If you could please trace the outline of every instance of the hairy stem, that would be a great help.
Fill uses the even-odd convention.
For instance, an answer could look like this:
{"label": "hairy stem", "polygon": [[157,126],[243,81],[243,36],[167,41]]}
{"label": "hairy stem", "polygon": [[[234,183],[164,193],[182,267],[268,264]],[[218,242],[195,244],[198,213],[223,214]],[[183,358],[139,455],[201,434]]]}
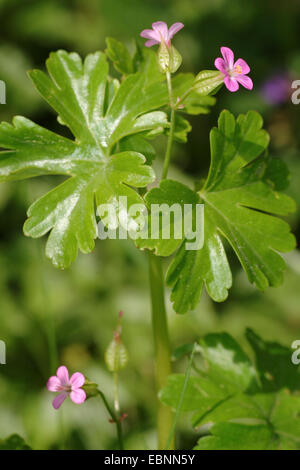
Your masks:
{"label": "hairy stem", "polygon": [[[156,387],[157,393],[166,385],[167,379],[171,372],[171,350],[169,338],[168,327],[165,303],[164,279],[161,258],[149,252],[148,254],[150,286],[152,309],[152,322],[155,351]],[[170,450],[175,449],[175,443],[173,435],[169,438],[173,423],[173,413],[171,409],[163,404],[158,399],[157,408],[157,421],[158,449],[165,449],[167,443]],[[170,73],[168,71],[166,74],[171,112],[170,123],[170,128],[164,162],[162,175],[162,179],[167,177],[171,156],[172,145],[174,137],[175,115],[173,93]]]}
{"label": "hairy stem", "polygon": [[180,98],[176,103],[175,109],[176,108],[177,110],[180,105],[189,94],[193,91],[193,87],[190,87]]}
{"label": "hairy stem", "polygon": [[108,403],[108,402],[104,394],[99,390],[98,389],[98,393],[102,400],[111,418],[111,421],[116,424],[117,434],[118,444],[119,450],[124,450],[123,441],[122,426],[121,421],[119,418],[112,409]]}
{"label": "hairy stem", "polygon": [[119,418],[120,412],[119,398],[118,381],[118,373],[116,372],[115,371],[113,375],[114,377],[114,406],[115,412],[118,418]]}
{"label": "hairy stem", "polygon": [[175,120],[175,112],[173,94],[171,79],[170,73],[168,72],[166,73],[168,88],[169,97],[170,109],[171,107],[170,126],[169,135],[166,150],[162,174],[162,179],[165,179],[167,176],[170,162],[171,158],[171,153],[174,136]]}
{"label": "hairy stem", "polygon": [[163,170],[162,175],[162,179],[164,179],[167,177],[171,156],[172,145],[174,136],[175,118],[175,112],[174,108],[171,109],[170,126],[169,136],[168,140],[167,145],[164,162]]}
{"label": "hairy stem", "polygon": [[184,397],[190,376],[193,360],[196,345],[194,343],[192,351],[188,364],[185,375],[184,383],[180,394],[179,400],[177,405],[172,427],[170,432],[165,450],[169,450],[173,437],[175,433],[177,423],[180,415]]}
{"label": "hairy stem", "polygon": [[[155,349],[156,379],[156,385],[157,393],[166,385],[167,379],[171,372],[170,351],[170,347],[167,320],[164,295],[164,283],[161,259],[153,254],[149,252],[149,269],[150,285],[152,305],[152,323]],[[158,445],[159,449],[165,449],[173,422],[173,413],[171,409],[163,404],[158,399],[157,408],[157,418],[158,440]],[[173,439],[169,444],[169,450],[174,448]]]}

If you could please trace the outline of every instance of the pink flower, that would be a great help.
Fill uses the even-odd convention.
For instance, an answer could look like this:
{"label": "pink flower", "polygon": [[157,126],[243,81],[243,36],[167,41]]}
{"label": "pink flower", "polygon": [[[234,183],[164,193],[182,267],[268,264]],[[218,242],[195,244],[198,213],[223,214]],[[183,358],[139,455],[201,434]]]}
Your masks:
{"label": "pink flower", "polygon": [[54,408],[58,409],[67,397],[69,395],[74,404],[82,404],[86,399],[86,395],[85,391],[81,389],[85,382],[85,377],[79,372],[74,373],[69,379],[68,369],[64,366],[60,366],[57,370],[56,376],[51,376],[47,383],[47,387],[49,391],[56,392],[60,392],[54,399],[52,403]]}
{"label": "pink flower", "polygon": [[167,23],[159,21],[152,24],[152,30],[148,29],[143,30],[140,34],[141,37],[148,39],[145,44],[146,47],[150,47],[157,44],[159,44],[163,41],[169,48],[171,45],[171,40],[175,34],[181,30],[185,26],[180,22],[175,23],[168,29]]}
{"label": "pink flower", "polygon": [[217,58],[214,63],[216,68],[221,71],[224,76],[224,82],[226,86],[229,91],[234,92],[239,89],[239,84],[252,91],[253,83],[250,77],[246,76],[250,72],[250,68],[246,62],[241,58],[234,62],[234,53],[230,48],[226,47],[221,47],[221,51],[223,58]]}

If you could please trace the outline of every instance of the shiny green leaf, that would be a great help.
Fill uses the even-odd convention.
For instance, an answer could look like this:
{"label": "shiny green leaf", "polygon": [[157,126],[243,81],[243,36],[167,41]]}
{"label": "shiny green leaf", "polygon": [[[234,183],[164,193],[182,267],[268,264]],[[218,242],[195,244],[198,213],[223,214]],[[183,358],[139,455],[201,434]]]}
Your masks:
{"label": "shiny green leaf", "polygon": [[46,174],[58,174],[68,177],[64,182],[34,203],[29,209],[28,214],[29,218],[24,227],[25,234],[34,237],[40,237],[50,231],[45,253],[57,267],[66,268],[76,258],[78,249],[85,253],[92,251],[97,233],[96,219],[94,206],[115,201],[120,196],[128,196],[128,206],[144,202],[134,188],[143,187],[154,180],[154,174],[150,167],[144,165],[145,157],[134,149],[135,142],[131,142],[132,148],[127,144],[126,151],[116,153],[116,144],[126,137],[152,131],[159,131],[168,125],[166,114],[158,109],[168,103],[167,85],[157,86],[157,82],[153,82],[150,56],[147,67],[142,72],[130,75],[120,84],[108,76],[108,66],[105,55],[97,52],[88,56],[83,63],[77,54],[60,51],[50,54],[47,64],[48,75],[38,69],[28,73],[41,95],[58,113],[60,123],[68,126],[75,137],[74,141],[55,134],[22,117],[16,117],[11,125],[3,122],[0,127],[0,146],[7,150],[0,153],[0,181],[17,180]]}
{"label": "shiny green leaf", "polygon": [[265,176],[268,172],[268,163],[263,154],[269,142],[268,134],[262,128],[262,120],[259,114],[252,111],[235,119],[228,111],[223,111],[220,116],[218,128],[213,129],[210,136],[211,150],[211,163],[208,177],[204,186],[198,193],[204,205],[205,217],[205,241],[202,249],[188,251],[182,246],[169,268],[167,276],[167,284],[173,288],[171,296],[176,312],[182,313],[195,308],[199,300],[204,282],[209,295],[216,301],[225,301],[232,282],[230,270],[224,248],[222,238],[226,239],[231,245],[240,261],[251,283],[255,284],[259,290],[264,290],[269,286],[278,286],[282,281],[282,274],[286,264],[278,252],[286,252],[294,249],[295,241],[288,224],[273,215],[285,215],[295,210],[295,204],[291,198],[275,190],[273,183],[269,184]]}
{"label": "shiny green leaf", "polygon": [[181,245],[185,238],[184,233],[184,228],[185,218],[194,217],[194,213],[197,203],[199,203],[199,195],[181,183],[171,180],[161,180],[159,187],[151,189],[145,196],[146,204],[149,210],[148,230],[145,231],[145,238],[141,237],[136,240],[137,246],[141,249],[147,248],[154,251],[155,255],[165,256],[169,256]]}
{"label": "shiny green leaf", "polygon": [[113,38],[106,38],[107,49],[105,51],[106,54],[113,63],[116,70],[120,73],[125,75],[130,74],[134,72],[134,65],[133,60],[128,50],[125,45],[121,42]]}

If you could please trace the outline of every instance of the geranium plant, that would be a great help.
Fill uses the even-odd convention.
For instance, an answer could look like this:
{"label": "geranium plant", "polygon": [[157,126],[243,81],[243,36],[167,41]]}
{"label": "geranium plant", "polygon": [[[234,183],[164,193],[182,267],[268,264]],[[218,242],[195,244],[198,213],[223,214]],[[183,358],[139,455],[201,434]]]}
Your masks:
{"label": "geranium plant", "polygon": [[[138,46],[132,55],[123,44],[108,37],[106,50],[88,55],[83,61],[77,53],[60,50],[52,53],[46,63],[47,71],[33,70],[28,74],[40,94],[57,113],[59,123],[69,128],[74,138],[67,138],[44,128],[24,117],[16,116],[11,124],[3,122],[0,127],[0,177],[2,181],[17,180],[45,175],[63,175],[65,180],[30,206],[24,226],[24,234],[35,238],[49,234],[45,254],[57,268],[64,269],[77,259],[78,251],[89,253],[93,251],[100,222],[107,231],[112,225],[97,208],[106,204],[116,204],[122,197],[126,198],[125,218],[133,228],[138,222],[129,209],[137,204],[150,212],[153,205],[189,205],[193,221],[197,205],[204,206],[203,242],[196,249],[188,250],[185,236],[175,238],[176,219],[170,222],[170,238],[164,237],[160,227],[155,237],[136,236],[133,242],[149,259],[150,291],[155,352],[156,384],[158,394],[157,417],[158,449],[175,449],[175,427],[180,411],[194,411],[193,425],[208,436],[200,439],[197,448],[232,448],[235,439],[239,448],[300,447],[296,432],[285,430],[293,408],[299,410],[299,398],[292,395],[300,378],[294,365],[284,379],[272,372],[272,347],[258,338],[253,332],[248,332],[248,337],[257,355],[257,366],[253,365],[235,341],[229,335],[211,335],[192,345],[186,345],[177,355],[188,354],[190,359],[186,375],[171,375],[171,353],[165,305],[165,285],[170,286],[174,312],[184,314],[198,304],[204,285],[209,296],[216,302],[225,301],[232,283],[232,276],[223,241],[232,246],[250,282],[262,291],[271,286],[278,286],[282,281],[285,262],[279,253],[294,249],[295,241],[287,223],[280,218],[295,210],[294,200],[281,192],[280,177],[286,175],[285,164],[268,156],[269,138],[260,115],[255,110],[236,117],[227,110],[221,113],[217,125],[210,132],[211,163],[207,179],[192,188],[168,178],[173,141],[185,142],[191,129],[187,116],[206,114],[215,103],[215,96],[224,83],[229,92],[236,92],[241,85],[249,90],[253,87],[248,64],[242,59],[234,60],[233,51],[227,47],[221,47],[222,58],[215,59],[215,68],[197,73],[176,73],[182,62],[181,55],[173,45],[174,37],[184,26],[179,22],[169,27],[160,20],[140,34],[146,40],[145,47]],[[70,378],[64,366],[48,382],[48,390],[60,392],[52,404],[57,409],[68,395],[74,403],[81,404],[89,394],[89,384],[80,372]],[[161,175],[155,173],[152,166],[156,153],[151,141],[159,135],[166,135],[166,151]],[[108,355],[111,372],[116,373],[125,353],[120,346],[118,329]],[[90,396],[100,394],[120,432],[121,417],[112,412],[105,397],[92,384]],[[162,267],[162,257],[172,257],[165,277]],[[204,367],[196,368],[197,358],[203,361]],[[111,353],[116,354],[119,362],[111,362]],[[197,375],[191,375],[192,369],[197,370]],[[231,421],[232,409],[236,422]]]}

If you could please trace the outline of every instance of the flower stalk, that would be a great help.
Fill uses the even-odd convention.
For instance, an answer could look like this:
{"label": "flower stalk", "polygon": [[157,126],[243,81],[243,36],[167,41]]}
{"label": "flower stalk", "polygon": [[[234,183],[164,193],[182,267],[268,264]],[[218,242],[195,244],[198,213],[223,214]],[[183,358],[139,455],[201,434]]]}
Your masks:
{"label": "flower stalk", "polygon": [[97,388],[97,392],[101,399],[102,399],[103,403],[107,410],[110,416],[111,417],[110,422],[115,424],[116,425],[118,444],[118,450],[124,450],[123,438],[122,425],[122,420],[121,418],[117,416],[108,403],[108,402],[104,394],[98,389]]}

